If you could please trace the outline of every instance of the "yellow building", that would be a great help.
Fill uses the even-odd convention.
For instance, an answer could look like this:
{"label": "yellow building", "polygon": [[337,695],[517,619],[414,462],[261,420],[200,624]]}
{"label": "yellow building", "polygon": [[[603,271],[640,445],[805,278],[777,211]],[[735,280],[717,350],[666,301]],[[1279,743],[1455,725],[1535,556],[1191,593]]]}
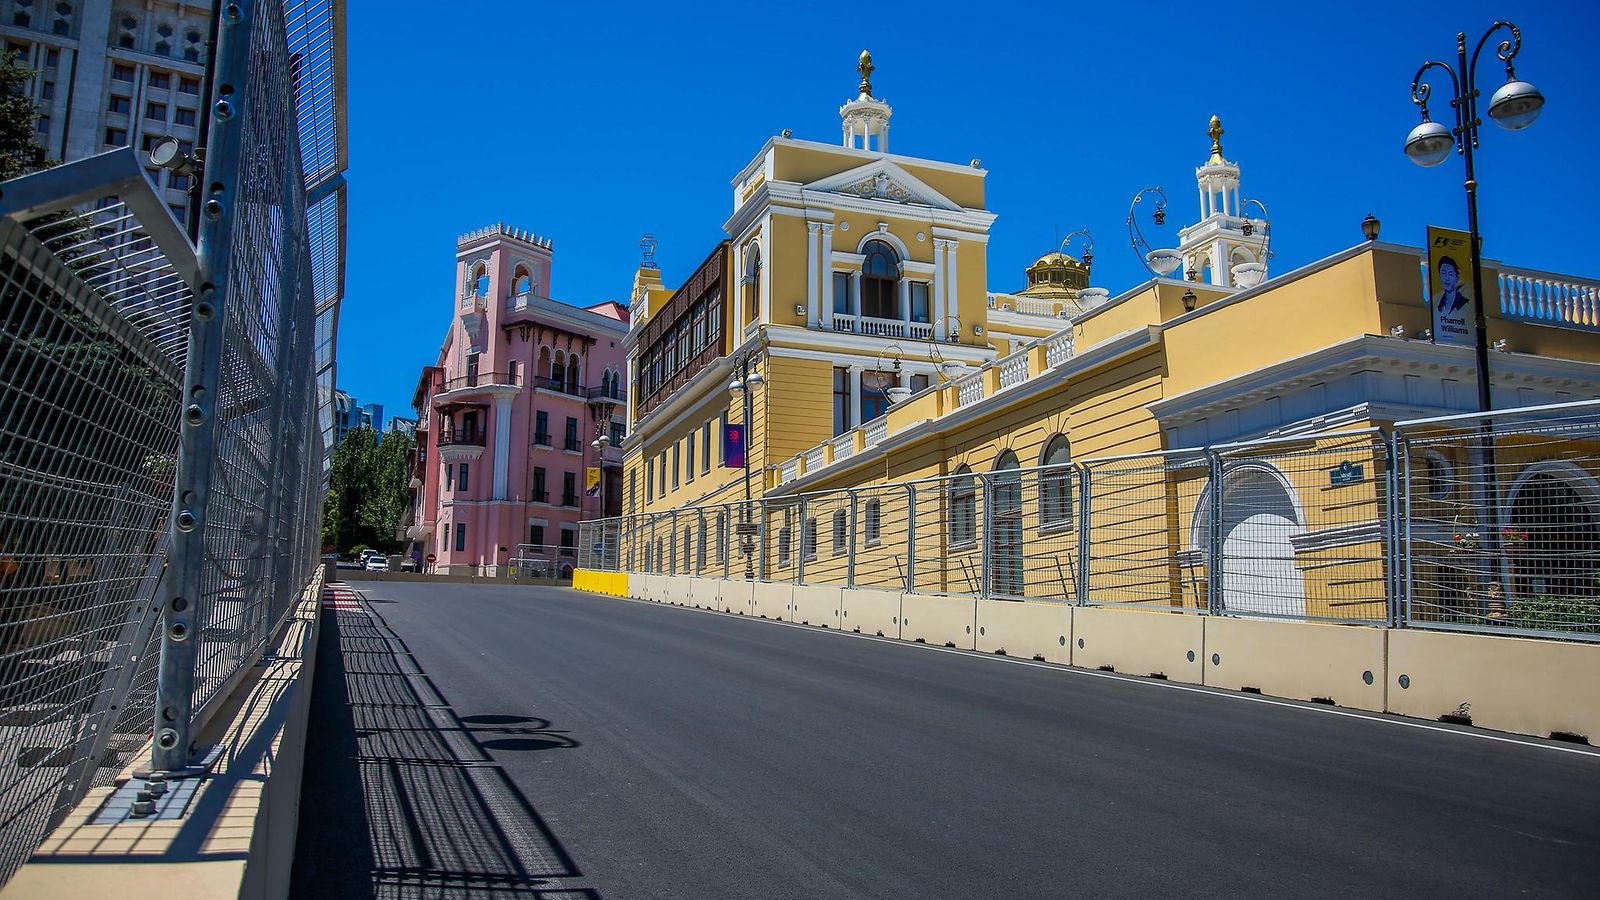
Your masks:
{"label": "yellow building", "polygon": [[[1400,420],[1476,410],[1473,349],[1431,341],[1422,250],[1375,239],[1273,277],[1265,221],[1247,218],[1240,202],[1240,167],[1223,156],[1221,123],[1212,118],[1210,154],[1196,170],[1200,220],[1178,232],[1179,278],[1156,277],[1112,297],[1088,287],[1088,265],[1055,251],[1028,266],[1026,287],[1014,294],[986,291],[985,241],[994,215],[983,208],[983,169],[897,157],[887,153],[888,106],[872,96],[866,55],[860,96],[844,106],[844,148],[775,137],[735,180],[729,239],[683,287],[669,295],[650,271],[640,271],[630,352],[636,379],[626,512],[661,513],[622,533],[622,567],[708,575],[743,564],[762,580],[844,584],[916,592],[1059,598],[1170,608],[1224,607],[1239,613],[1379,622],[1389,616],[1386,553],[1395,508],[1389,469],[1410,465],[1419,541],[1448,550],[1450,531],[1476,514],[1466,474],[1484,464],[1465,440],[1394,450],[1381,430]],[[1485,263],[1485,284],[1499,286],[1487,321],[1495,408],[1600,398],[1600,282]],[[1501,449],[1509,522],[1560,499],[1567,532],[1600,550],[1600,472],[1591,455],[1564,464],[1533,445]],[[720,422],[743,422],[745,359],[765,384],[752,389],[748,471],[719,466]],[[759,545],[739,564],[729,534],[748,473],[750,495],[765,499],[749,534]],[[1443,561],[1416,554],[1420,581],[1445,584]],[[1223,565],[1226,597],[1211,589],[1207,559]],[[717,326],[698,327],[701,303]],[[1222,506],[1210,495],[1221,477]]]}

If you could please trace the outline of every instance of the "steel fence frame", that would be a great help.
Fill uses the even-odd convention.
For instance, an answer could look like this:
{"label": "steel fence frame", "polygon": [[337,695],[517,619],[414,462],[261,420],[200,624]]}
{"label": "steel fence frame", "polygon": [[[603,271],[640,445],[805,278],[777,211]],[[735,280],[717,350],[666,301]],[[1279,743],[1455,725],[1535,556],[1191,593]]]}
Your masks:
{"label": "steel fence frame", "polygon": [[[342,104],[342,6],[330,0],[235,0],[218,14],[207,108],[209,126],[195,246],[149,184],[141,161],[129,147],[8,181],[0,193],[0,528],[0,884],[93,785],[105,785],[150,741],[150,769],[179,777],[196,773],[196,737],[279,632],[317,565],[331,426],[332,352],[342,277],[343,169]],[[317,172],[303,170],[301,148],[318,147]]]}
{"label": "steel fence frame", "polygon": [[[757,523],[750,575],[756,580],[1128,608],[1258,619],[1458,630],[1580,640],[1600,639],[1600,400],[1406,421],[1388,427],[1324,431],[1186,449],[1093,458],[1049,466],[1012,467],[786,495],[583,522],[594,535],[610,528],[620,542],[690,516],[741,519],[749,509]],[[1431,587],[1417,569],[1438,546],[1418,493],[1436,475],[1416,469],[1419,454],[1482,440],[1487,433],[1498,450],[1500,494],[1496,524],[1519,536],[1510,480],[1545,470],[1569,479],[1584,506],[1568,503],[1559,527],[1564,550],[1547,537],[1517,538],[1547,549],[1501,551],[1494,562],[1461,566],[1501,582],[1510,612],[1521,602],[1551,628],[1512,615],[1430,616],[1420,594]],[[622,546],[605,561],[605,569],[740,579],[737,555],[687,553],[700,533],[677,526],[672,559]],[[1528,606],[1523,595],[1553,580],[1577,593]],[[1541,496],[1566,496],[1559,485],[1545,485]],[[1532,572],[1541,562],[1551,574],[1542,584]]]}

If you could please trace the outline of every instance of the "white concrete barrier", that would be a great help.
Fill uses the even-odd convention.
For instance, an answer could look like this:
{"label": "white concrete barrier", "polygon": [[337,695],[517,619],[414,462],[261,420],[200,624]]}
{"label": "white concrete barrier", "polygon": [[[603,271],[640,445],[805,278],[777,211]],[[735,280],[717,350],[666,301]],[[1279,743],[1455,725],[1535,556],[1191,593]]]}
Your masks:
{"label": "white concrete barrier", "polygon": [[753,587],[753,615],[769,619],[784,621],[789,620],[794,584],[785,582],[756,582]]}
{"label": "white concrete barrier", "polygon": [[753,615],[755,582],[744,579],[730,579],[719,581],[718,608],[723,612],[746,615]]}
{"label": "white concrete barrier", "polygon": [[1008,655],[1065,664],[1071,661],[1069,648],[1073,634],[1072,605],[1059,602],[980,600],[976,604],[977,650],[991,653],[1003,650]]}
{"label": "white concrete barrier", "polygon": [[879,634],[887,637],[900,638],[899,623],[901,592],[876,589],[855,589],[843,593],[841,605],[841,629],[847,631],[857,631],[864,634]]}
{"label": "white concrete barrier", "polygon": [[793,588],[792,613],[792,621],[810,625],[839,629],[841,620],[841,606],[842,588],[834,586],[820,586],[798,585]]}
{"label": "white concrete barrier", "polygon": [[1478,726],[1542,736],[1554,734],[1581,735],[1600,744],[1600,645],[1455,633],[1397,629],[1389,633],[1388,711],[1426,719],[1462,716]]}
{"label": "white concrete barrier", "polygon": [[1190,613],[1175,613],[1102,607],[1076,607],[1073,611],[1073,639],[1070,643],[1072,665],[1085,668],[1109,668],[1117,672],[1135,675],[1160,675],[1174,681],[1201,684],[1203,679],[1201,662],[1204,651],[1204,617]]}
{"label": "white concrete barrier", "polygon": [[1306,700],[1330,700],[1339,705],[1375,711],[1385,710],[1386,658],[1386,630],[1372,627],[1218,617],[1204,617],[1204,684],[1232,690],[1250,689],[1274,696]]}
{"label": "white concrete barrier", "polygon": [[939,646],[952,646],[959,649],[976,649],[976,598],[906,592],[902,594],[900,615],[901,639],[911,641],[919,641]]}

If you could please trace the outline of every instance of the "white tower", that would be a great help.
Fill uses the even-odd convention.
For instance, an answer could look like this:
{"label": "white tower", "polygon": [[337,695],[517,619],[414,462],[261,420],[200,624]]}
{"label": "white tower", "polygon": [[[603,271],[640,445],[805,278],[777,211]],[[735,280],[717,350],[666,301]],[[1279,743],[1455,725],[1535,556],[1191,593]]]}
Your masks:
{"label": "white tower", "polygon": [[1196,170],[1200,201],[1200,221],[1179,231],[1180,244],[1178,249],[1183,259],[1183,276],[1191,280],[1204,280],[1219,287],[1250,286],[1265,279],[1265,270],[1246,269],[1236,279],[1234,266],[1264,264],[1268,224],[1264,219],[1248,219],[1241,208],[1239,165],[1223,158],[1220,138],[1224,132],[1219,117],[1214,115],[1210,119],[1211,154],[1205,164]]}
{"label": "white tower", "polygon": [[843,146],[883,153],[888,152],[888,132],[891,109],[887,103],[871,95],[870,75],[874,69],[869,51],[863,49],[858,68],[861,74],[858,97],[842,106],[839,110],[843,120]]}

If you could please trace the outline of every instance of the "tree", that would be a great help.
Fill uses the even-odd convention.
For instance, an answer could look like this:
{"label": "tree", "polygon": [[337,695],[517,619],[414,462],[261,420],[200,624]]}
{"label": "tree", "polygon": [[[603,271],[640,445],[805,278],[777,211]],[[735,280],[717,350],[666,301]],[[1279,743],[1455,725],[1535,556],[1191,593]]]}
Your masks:
{"label": "tree", "polygon": [[35,141],[39,109],[25,92],[26,83],[36,73],[18,62],[18,54],[8,51],[0,60],[0,180],[8,180],[47,167],[45,150]]}
{"label": "tree", "polygon": [[329,492],[325,505],[322,532],[323,543],[346,551],[359,544],[387,550],[400,549],[395,534],[404,513],[410,503],[406,463],[413,441],[405,432],[391,431],[380,439],[372,428],[364,427],[351,430],[337,446],[332,457]]}

